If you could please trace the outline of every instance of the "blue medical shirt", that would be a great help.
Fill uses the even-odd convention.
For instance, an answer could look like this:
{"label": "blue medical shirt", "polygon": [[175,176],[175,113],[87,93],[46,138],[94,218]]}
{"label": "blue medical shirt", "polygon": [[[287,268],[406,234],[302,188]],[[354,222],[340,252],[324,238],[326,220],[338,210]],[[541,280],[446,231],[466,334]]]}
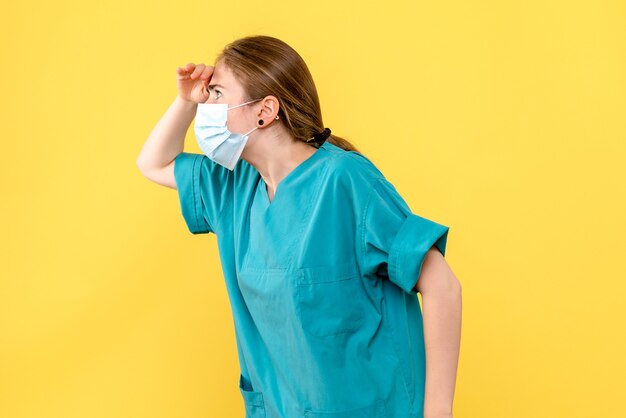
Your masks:
{"label": "blue medical shirt", "polygon": [[449,227],[413,214],[408,205],[370,160],[361,154],[326,142],[280,182],[270,204],[264,181],[257,170],[241,158],[232,172],[201,154],[181,153],[175,160],[174,171],[183,217],[192,234],[215,233],[233,316],[240,368],[238,383],[248,417],[284,418],[423,417],[425,374],[425,353],[422,318],[417,293],[413,290],[427,252],[433,245],[444,255]]}

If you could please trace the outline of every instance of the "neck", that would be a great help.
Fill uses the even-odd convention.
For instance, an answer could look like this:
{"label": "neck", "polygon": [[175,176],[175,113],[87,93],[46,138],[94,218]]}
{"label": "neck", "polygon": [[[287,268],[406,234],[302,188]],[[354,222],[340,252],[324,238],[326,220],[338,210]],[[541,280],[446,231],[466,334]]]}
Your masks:
{"label": "neck", "polygon": [[[274,191],[282,179],[288,175],[291,171],[304,161],[308,159],[318,149],[301,141],[296,140],[285,132],[264,132],[265,130],[259,129],[252,133],[242,153],[241,158],[256,168],[259,172],[270,191]],[[260,133],[256,137],[254,133]]]}

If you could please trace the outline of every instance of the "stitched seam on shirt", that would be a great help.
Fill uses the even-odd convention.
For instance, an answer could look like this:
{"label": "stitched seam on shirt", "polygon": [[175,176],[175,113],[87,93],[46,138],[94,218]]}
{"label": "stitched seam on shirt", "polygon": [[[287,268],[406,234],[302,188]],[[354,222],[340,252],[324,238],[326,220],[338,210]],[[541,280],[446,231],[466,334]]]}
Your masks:
{"label": "stitched seam on shirt", "polygon": [[360,244],[363,262],[365,263],[366,249],[365,235],[367,220],[368,209],[370,204],[373,193],[375,189],[373,186],[374,181],[369,183],[370,189],[364,207],[363,212],[361,216],[360,239]]}
{"label": "stitched seam on shirt", "polygon": [[[218,227],[219,227],[216,220],[212,220],[213,222],[208,221],[210,220],[205,219],[203,215],[202,216],[202,221],[206,223],[211,231],[215,233],[216,233]],[[202,166],[200,166],[199,169],[198,178],[197,176],[198,181],[198,185],[199,195],[200,199],[202,199],[200,188],[200,177],[202,173]],[[200,163],[201,162],[205,159],[203,158],[209,158],[204,155],[203,154],[200,158],[199,156]],[[214,228],[213,223],[215,223],[215,227]]]}
{"label": "stitched seam on shirt", "polygon": [[[394,276],[398,279],[404,278],[405,271],[403,265],[400,261],[404,255],[400,250],[402,246],[398,245],[402,242],[399,241],[402,237],[398,235],[394,239],[391,244],[389,248],[388,270],[389,276]],[[409,212],[400,227],[399,232],[403,229],[404,224],[411,215],[411,211],[407,204],[407,208]],[[405,291],[404,287],[402,290]],[[391,186],[393,186],[390,182]]]}
{"label": "stitched seam on shirt", "polygon": [[193,160],[192,168],[191,172],[192,180],[191,186],[192,190],[193,207],[194,215],[194,231],[199,231],[198,220],[197,209],[197,205],[196,186],[199,181],[196,180],[195,175],[196,165],[199,157],[195,157]]}
{"label": "stitched seam on shirt", "polygon": [[[368,211],[374,191],[377,191],[378,183],[383,180],[387,179],[379,177],[374,179],[374,181],[370,182],[371,189],[368,195],[363,213],[363,224],[361,228],[362,232],[361,231],[362,237],[361,238],[363,255],[361,256],[365,257],[366,252],[365,239],[365,228],[367,217]],[[409,391],[407,382],[405,376],[404,372],[400,372],[403,385],[406,394],[408,399],[412,410],[414,407],[414,400]],[[397,349],[393,341],[392,340],[392,344],[396,358],[397,358],[399,367],[403,367],[404,363],[401,359]],[[392,325],[391,332],[395,333],[396,332]],[[388,262],[388,268],[392,268],[389,264],[390,260]]]}
{"label": "stitched seam on shirt", "polygon": [[387,179],[381,177],[375,177],[367,184],[370,188],[366,201],[362,216],[361,234],[360,238],[361,242],[362,253],[364,257],[366,253],[365,235],[367,222],[367,217],[369,208],[374,192],[377,191],[377,184],[382,181]]}
{"label": "stitched seam on shirt", "polygon": [[213,220],[213,221],[215,225],[215,228],[211,228],[214,229],[212,230],[216,232],[219,227],[218,223],[218,219],[221,219],[222,214],[225,210],[226,209],[226,205],[224,205],[220,211],[217,217],[218,218]]}
{"label": "stitched seam on shirt", "polygon": [[[209,158],[203,155],[199,155],[199,156],[195,158],[194,165],[197,164],[199,165],[197,169],[198,173],[197,178],[194,171],[194,188],[197,192],[197,198],[202,208],[201,184],[200,179],[202,172],[202,166],[201,164],[204,158]],[[194,202],[194,210],[196,214],[196,218],[197,228],[199,229],[206,224],[211,231],[215,232],[215,230],[210,222],[204,218],[204,214],[201,213],[199,218],[196,209],[197,202]],[[202,230],[203,232],[207,232],[203,227]],[[194,200],[196,196],[194,192]]]}
{"label": "stitched seam on shirt", "polygon": [[404,270],[402,269],[402,265],[399,261],[401,255],[403,255],[401,252],[402,237],[400,234],[407,221],[408,216],[402,223],[398,231],[398,236],[395,237],[391,244],[389,248],[389,273],[394,275],[396,279],[401,281],[404,277]]}
{"label": "stitched seam on shirt", "polygon": [[[365,238],[365,229],[367,217],[367,212],[369,205],[371,201],[372,194],[375,188],[373,184],[384,178],[378,177],[372,174],[368,173],[371,176],[368,180],[368,185],[370,189],[367,196],[363,211],[360,217],[361,221],[359,236],[360,245],[359,246],[361,249],[361,256],[363,261],[366,253]],[[363,157],[368,158],[363,155],[360,157],[351,152],[346,152],[344,153],[340,153],[337,155],[342,155],[362,163],[361,158]],[[336,158],[337,156],[333,157]]]}
{"label": "stitched seam on shirt", "polygon": [[[214,219],[215,227],[214,232],[217,232],[217,228],[220,228],[218,221],[222,216],[228,206],[229,207],[232,203],[234,198],[235,182],[234,171],[232,175],[233,187],[233,192],[231,196],[227,196],[228,202],[222,202],[223,206],[218,215],[217,214],[217,219]],[[226,185],[227,188],[230,185]]]}

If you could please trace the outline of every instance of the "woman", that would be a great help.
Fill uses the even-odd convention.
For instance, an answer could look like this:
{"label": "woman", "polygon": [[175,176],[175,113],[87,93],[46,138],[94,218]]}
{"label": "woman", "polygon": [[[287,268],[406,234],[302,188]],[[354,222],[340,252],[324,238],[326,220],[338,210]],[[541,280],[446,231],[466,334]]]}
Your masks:
{"label": "woman", "polygon": [[[214,67],[191,63],[177,70],[179,94],[151,133],[137,161],[142,173],[152,181],[178,190],[183,218],[192,234],[215,233],[233,315],[240,366],[239,385],[248,417],[451,417],[460,339],[461,286],[443,258],[449,228],[412,213],[408,205],[372,162],[345,140],[324,129],[318,96],[311,74],[301,57],[287,44],[270,36],[250,36],[232,42],[219,54]],[[194,130],[203,155],[183,152],[185,133],[195,116]],[[423,294],[424,322],[416,293]]]}

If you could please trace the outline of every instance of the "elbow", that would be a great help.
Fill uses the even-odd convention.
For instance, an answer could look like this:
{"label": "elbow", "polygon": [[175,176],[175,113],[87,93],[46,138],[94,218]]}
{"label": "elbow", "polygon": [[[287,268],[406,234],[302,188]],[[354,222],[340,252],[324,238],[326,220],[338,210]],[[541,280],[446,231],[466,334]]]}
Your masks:
{"label": "elbow", "polygon": [[137,156],[136,161],[136,165],[138,168],[142,173],[143,174],[147,172],[152,170],[154,167],[154,159],[150,158],[148,154],[143,149],[142,152]]}
{"label": "elbow", "polygon": [[143,175],[144,172],[144,165],[143,165],[141,160],[139,159],[137,159],[136,162],[136,164],[139,170]]}
{"label": "elbow", "polygon": [[141,173],[144,177],[149,177],[149,173],[153,171],[153,169],[147,164],[143,161],[141,159],[137,159],[136,161],[136,165]]}

